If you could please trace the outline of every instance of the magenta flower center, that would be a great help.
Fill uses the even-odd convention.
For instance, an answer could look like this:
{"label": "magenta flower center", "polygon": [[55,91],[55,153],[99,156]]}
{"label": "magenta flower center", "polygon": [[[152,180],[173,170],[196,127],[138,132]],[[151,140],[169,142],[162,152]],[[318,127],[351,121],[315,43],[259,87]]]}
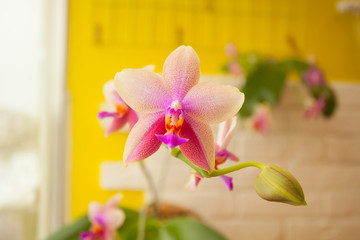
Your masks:
{"label": "magenta flower center", "polygon": [[187,142],[189,139],[180,137],[179,134],[181,130],[184,120],[184,116],[181,103],[177,100],[176,100],[171,103],[171,105],[167,108],[165,116],[165,127],[166,131],[167,131],[165,135],[156,135],[157,138],[171,149],[172,149],[182,144]]}
{"label": "magenta flower center", "polygon": [[182,127],[184,119],[183,116],[182,106],[180,102],[176,100],[172,102],[171,106],[169,106],[166,112],[165,119],[165,126],[168,134],[169,133],[179,134],[179,133]]}

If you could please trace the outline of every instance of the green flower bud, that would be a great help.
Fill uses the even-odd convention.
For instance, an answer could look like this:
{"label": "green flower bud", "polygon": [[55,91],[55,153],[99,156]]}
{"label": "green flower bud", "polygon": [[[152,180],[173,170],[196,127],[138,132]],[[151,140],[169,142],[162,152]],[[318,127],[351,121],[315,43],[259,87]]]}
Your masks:
{"label": "green flower bud", "polygon": [[265,200],[286,203],[292,205],[298,206],[307,204],[304,198],[304,194],[301,186],[293,175],[287,171],[279,167],[272,164],[270,164],[264,168],[260,174],[256,177],[255,182],[255,189],[258,195]]}

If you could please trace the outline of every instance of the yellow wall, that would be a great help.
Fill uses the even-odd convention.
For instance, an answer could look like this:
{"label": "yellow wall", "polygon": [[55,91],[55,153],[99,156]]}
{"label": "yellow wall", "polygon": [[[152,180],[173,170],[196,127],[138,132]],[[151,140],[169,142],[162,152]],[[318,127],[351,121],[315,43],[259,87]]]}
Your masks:
{"label": "yellow wall", "polygon": [[[126,135],[115,135],[105,138],[96,118],[99,105],[103,100],[102,85],[122,69],[128,67],[138,68],[150,64],[156,64],[156,71],[161,71],[162,65],[168,54],[180,44],[188,44],[193,46],[200,56],[202,73],[218,73],[221,65],[226,58],[223,53],[224,44],[234,41],[242,52],[254,51],[276,57],[291,56],[292,50],[287,43],[288,35],[295,39],[302,55],[315,54],[320,65],[330,79],[354,81],[360,80],[359,34],[355,31],[357,26],[353,16],[346,14],[340,14],[335,11],[335,0],[304,0],[300,1],[278,0],[223,0],[219,1],[203,0],[198,1],[188,0],[179,1],[161,0],[71,0],[69,15],[69,45],[68,86],[72,94],[73,122],[73,154],[71,215],[75,217],[84,212],[89,201],[96,200],[104,201],[113,193],[102,191],[99,186],[99,164],[105,160],[116,160],[121,158]],[[142,196],[140,192],[126,192],[123,204],[135,207],[141,206]]]}

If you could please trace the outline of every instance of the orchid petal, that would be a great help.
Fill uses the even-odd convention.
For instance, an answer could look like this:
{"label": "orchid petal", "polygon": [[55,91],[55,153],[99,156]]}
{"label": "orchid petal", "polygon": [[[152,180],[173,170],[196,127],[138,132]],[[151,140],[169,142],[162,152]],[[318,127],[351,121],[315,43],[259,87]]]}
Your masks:
{"label": "orchid petal", "polygon": [[230,119],[229,119],[225,121],[220,123],[219,126],[217,139],[216,143],[220,146],[221,146],[226,136],[228,131],[229,131],[230,125]]}
{"label": "orchid petal", "polygon": [[132,109],[130,107],[127,114],[128,122],[129,120],[130,129],[133,128],[134,124],[135,125],[139,118],[138,114]]}
{"label": "orchid petal", "polygon": [[105,204],[105,208],[116,208],[118,207],[120,202],[122,198],[122,195],[121,194],[117,194],[115,195],[108,199],[108,200]]}
{"label": "orchid petal", "polygon": [[110,134],[115,132],[119,130],[126,124],[128,119],[126,118],[128,117],[124,116],[119,118],[114,118],[110,125],[106,130],[105,133],[105,137],[109,136]]}
{"label": "orchid petal", "polygon": [[194,174],[191,174],[189,181],[185,186],[185,188],[189,189],[190,190],[194,190],[192,191],[196,190],[196,189],[203,177],[197,173],[192,173]]}
{"label": "orchid petal", "polygon": [[196,120],[186,115],[184,123],[180,132],[181,137],[189,139],[189,141],[183,144],[179,147],[183,154],[195,165],[209,172],[213,171],[215,164],[215,156],[214,137],[211,129],[209,125]]}
{"label": "orchid petal", "polygon": [[96,223],[96,220],[97,216],[101,214],[103,210],[103,209],[102,205],[98,202],[97,202],[94,201],[90,203],[88,209],[88,215],[90,222],[95,223]]}
{"label": "orchid petal", "polygon": [[93,233],[89,232],[81,232],[80,234],[80,238],[84,240],[89,240],[95,238],[95,235]]}
{"label": "orchid petal", "polygon": [[145,113],[151,113],[158,112],[166,108],[171,102],[171,98],[167,89],[163,82],[162,78],[154,72],[149,71],[145,69],[126,69],[116,74],[115,79],[115,85],[117,90],[119,94],[126,103],[133,109],[138,112]]}
{"label": "orchid petal", "polygon": [[[231,124],[232,125],[228,127],[226,134],[222,140],[222,143],[220,145],[220,150],[226,149],[229,144],[235,132],[236,128],[237,118],[235,117],[233,117]],[[230,122],[230,119],[229,121],[226,122]]]}
{"label": "orchid petal", "polygon": [[98,117],[99,119],[103,119],[109,117],[116,117],[119,115],[115,112],[101,111],[99,112],[98,113]]}
{"label": "orchid petal", "polygon": [[104,233],[104,236],[99,240],[115,240],[116,238],[116,234],[115,230],[107,229],[106,229]]}
{"label": "orchid petal", "polygon": [[122,225],[125,219],[125,215],[123,211],[119,209],[113,209],[106,211],[104,215],[104,219],[106,224],[106,228],[114,230],[118,228],[118,227]]}
{"label": "orchid petal", "polygon": [[114,81],[112,80],[111,80],[107,82],[103,85],[103,92],[106,102],[112,105],[113,104],[116,102],[116,97],[115,93],[116,93]]}
{"label": "orchid petal", "polygon": [[156,134],[164,134],[166,131],[164,121],[165,123],[165,113],[155,113],[151,114],[146,114],[140,117],[139,121],[135,125],[130,132],[127,140],[125,145],[124,154],[123,158],[126,164],[137,161],[142,160],[148,157],[157,151],[160,147],[161,143],[155,135]]}
{"label": "orchid petal", "polygon": [[232,117],[238,112],[242,105],[244,101],[244,94],[242,93],[235,87],[212,82],[208,82],[204,83],[200,83],[192,88],[185,97],[183,101],[182,100],[184,110],[187,114],[200,121],[208,123],[213,124],[219,123]]}
{"label": "orchid petal", "polygon": [[149,64],[151,65],[148,65],[142,68],[142,69],[146,69],[146,70],[154,72],[155,70],[155,65],[153,64]]}
{"label": "orchid petal", "polygon": [[220,176],[221,178],[224,182],[229,191],[232,191],[233,189],[233,185],[232,178],[224,175]]}
{"label": "orchid petal", "polygon": [[228,158],[231,160],[235,161],[239,161],[240,160],[237,156],[232,153],[228,151]]}
{"label": "orchid petal", "polygon": [[200,61],[198,56],[192,47],[188,46],[180,46],[171,53],[166,60],[164,64],[163,71],[163,76],[170,90],[173,97],[173,100],[177,100],[181,101],[188,91],[194,86],[198,83],[200,76],[200,68],[199,63]]}

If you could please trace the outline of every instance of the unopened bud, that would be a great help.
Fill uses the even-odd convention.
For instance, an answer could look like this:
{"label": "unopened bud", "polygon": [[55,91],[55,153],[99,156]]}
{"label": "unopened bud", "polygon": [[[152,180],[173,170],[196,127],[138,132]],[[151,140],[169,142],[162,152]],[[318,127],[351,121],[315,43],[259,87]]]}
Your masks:
{"label": "unopened bud", "polygon": [[256,177],[255,182],[255,189],[258,195],[265,200],[270,201],[280,202],[292,205],[298,206],[303,205],[307,205],[301,185],[299,183],[293,175],[287,171],[275,165],[270,164],[264,168],[260,174]]}

